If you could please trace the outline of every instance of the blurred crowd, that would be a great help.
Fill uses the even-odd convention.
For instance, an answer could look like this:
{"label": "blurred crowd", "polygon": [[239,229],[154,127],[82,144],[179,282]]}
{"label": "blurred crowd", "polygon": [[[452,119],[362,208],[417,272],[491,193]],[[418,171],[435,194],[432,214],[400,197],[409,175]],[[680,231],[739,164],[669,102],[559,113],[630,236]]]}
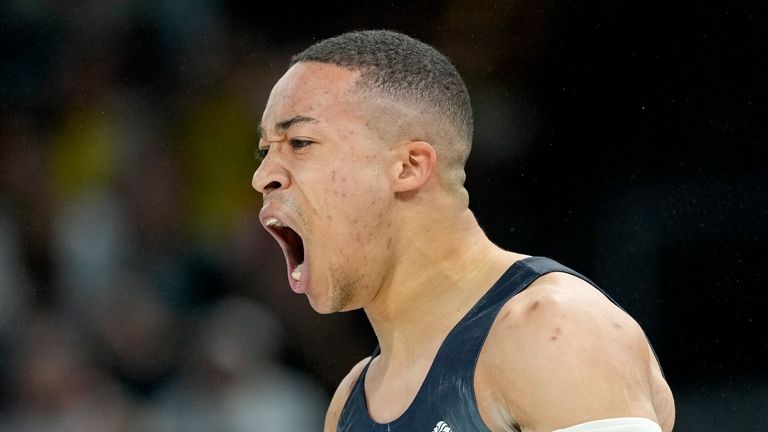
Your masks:
{"label": "blurred crowd", "polygon": [[328,399],[327,382],[308,372],[313,346],[320,346],[323,328],[282,317],[311,314],[300,301],[268,293],[286,289],[284,263],[275,245],[262,234],[256,218],[261,198],[250,188],[259,112],[276,73],[262,63],[270,57],[282,68],[288,59],[254,44],[254,38],[231,29],[215,3],[166,1],[148,2],[4,2],[0,7],[2,48],[0,138],[0,431],[283,431],[318,430]]}

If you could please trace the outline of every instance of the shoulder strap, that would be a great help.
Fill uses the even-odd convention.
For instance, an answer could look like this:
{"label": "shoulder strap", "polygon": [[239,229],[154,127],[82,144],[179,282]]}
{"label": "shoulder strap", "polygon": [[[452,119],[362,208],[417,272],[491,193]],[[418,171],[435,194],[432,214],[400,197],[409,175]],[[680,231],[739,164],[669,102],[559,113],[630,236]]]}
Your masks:
{"label": "shoulder strap", "polygon": [[377,345],[371,357],[359,375],[344,405],[339,417],[337,425],[337,432],[351,432],[359,430],[364,430],[375,431],[376,425],[368,415],[366,406],[366,402],[364,388],[365,378],[370,365],[374,357],[378,355],[380,350]]}
{"label": "shoulder strap", "polygon": [[460,373],[468,375],[464,378],[473,383],[474,370],[480,352],[491,328],[501,308],[513,297],[527,288],[537,279],[546,274],[554,272],[561,272],[573,275],[582,279],[599,289],[593,282],[579,273],[551,259],[543,257],[531,257],[518,261],[509,268],[495,284],[453,329],[444,342],[435,360],[433,368],[444,369],[446,373]]}
{"label": "shoulder strap", "polygon": [[590,279],[579,273],[551,259],[543,257],[534,257],[525,263],[534,271],[539,273],[540,276],[553,272],[560,272],[572,275],[585,281],[591,285],[599,291],[615,305],[622,310],[624,310],[611,296]]}

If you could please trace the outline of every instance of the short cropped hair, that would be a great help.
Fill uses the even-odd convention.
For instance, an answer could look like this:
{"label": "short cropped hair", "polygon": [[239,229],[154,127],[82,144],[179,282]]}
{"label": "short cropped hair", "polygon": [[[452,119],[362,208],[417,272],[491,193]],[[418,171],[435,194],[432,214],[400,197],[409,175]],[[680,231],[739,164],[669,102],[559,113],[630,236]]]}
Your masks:
{"label": "short cropped hair", "polygon": [[457,70],[447,57],[429,45],[403,34],[387,30],[365,30],[346,33],[317,42],[291,59],[290,66],[300,62],[316,62],[334,65],[360,72],[356,87],[409,105],[443,120],[438,127],[452,128],[455,143],[445,143],[449,148],[442,149],[436,148],[437,152],[447,159],[443,161],[453,168],[461,169],[462,177],[459,181],[463,183],[463,167],[471,147],[473,128],[472,111],[468,91]]}

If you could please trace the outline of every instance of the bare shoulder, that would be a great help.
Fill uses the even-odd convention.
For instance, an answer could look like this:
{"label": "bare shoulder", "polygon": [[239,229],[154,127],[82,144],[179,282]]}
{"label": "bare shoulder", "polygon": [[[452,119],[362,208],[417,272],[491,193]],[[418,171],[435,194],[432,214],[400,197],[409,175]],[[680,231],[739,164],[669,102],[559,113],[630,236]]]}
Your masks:
{"label": "bare shoulder", "polygon": [[525,429],[548,430],[566,427],[592,420],[615,417],[646,417],[658,422],[665,431],[670,430],[675,417],[671,393],[662,376],[644,333],[636,321],[590,284],[576,277],[562,273],[551,273],[538,279],[527,289],[503,306],[492,328],[478,362],[478,381],[494,387],[491,392],[500,396],[504,410]]}
{"label": "bare shoulder", "polygon": [[326,415],[324,428],[324,432],[335,432],[337,428],[337,424],[342,410],[360,375],[365,366],[369,361],[371,357],[366,357],[357,363],[343,379],[337,388],[331,401],[328,409]]}

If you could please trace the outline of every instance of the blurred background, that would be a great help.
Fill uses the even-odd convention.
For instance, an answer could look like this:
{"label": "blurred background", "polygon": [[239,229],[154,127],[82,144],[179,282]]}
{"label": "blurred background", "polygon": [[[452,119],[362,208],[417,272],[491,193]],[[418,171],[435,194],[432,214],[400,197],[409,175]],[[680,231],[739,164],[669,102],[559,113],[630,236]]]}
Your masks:
{"label": "blurred background", "polygon": [[284,71],[290,56],[317,40],[352,29],[387,28],[403,31],[437,47],[451,58],[468,83],[476,116],[475,142],[467,172],[472,209],[492,239],[507,249],[554,258],[591,277],[638,319],[656,349],[677,400],[677,431],[720,430],[768,431],[768,149],[768,65],[766,11],[760,2],[625,2],[451,1],[278,3],[202,0],[7,0],[0,3],[0,431],[320,431],[325,407],[337,383],[357,360],[371,353],[376,341],[360,311],[321,317],[288,289],[282,255],[256,219],[261,196],[250,188],[259,119],[270,88]]}

